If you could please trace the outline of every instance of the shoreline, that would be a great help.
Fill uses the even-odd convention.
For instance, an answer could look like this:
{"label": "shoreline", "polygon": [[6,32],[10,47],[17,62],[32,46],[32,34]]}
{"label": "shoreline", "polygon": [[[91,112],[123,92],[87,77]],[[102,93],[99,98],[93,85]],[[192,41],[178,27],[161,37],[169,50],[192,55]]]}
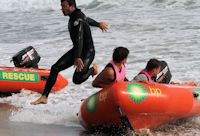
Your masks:
{"label": "shoreline", "polygon": [[3,103],[0,103],[0,135],[5,136],[42,136],[46,135],[49,136],[87,136],[88,134],[88,132],[83,129],[85,128],[79,127],[67,127],[63,125],[45,124],[40,124],[21,122],[13,122],[9,120],[9,116],[11,115],[13,110],[17,110],[17,108],[11,105]]}

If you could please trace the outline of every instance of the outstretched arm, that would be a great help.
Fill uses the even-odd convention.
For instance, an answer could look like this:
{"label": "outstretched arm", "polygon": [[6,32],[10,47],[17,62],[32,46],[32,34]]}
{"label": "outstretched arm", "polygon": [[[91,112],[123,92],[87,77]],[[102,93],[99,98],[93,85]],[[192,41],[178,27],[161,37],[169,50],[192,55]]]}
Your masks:
{"label": "outstretched arm", "polygon": [[103,32],[106,31],[107,31],[108,27],[108,26],[107,22],[98,22],[94,20],[91,18],[87,17],[86,19],[90,26],[95,26],[100,28]]}
{"label": "outstretched arm", "polygon": [[86,18],[86,19],[90,26],[94,26],[99,27],[100,25],[100,23],[89,17]]}

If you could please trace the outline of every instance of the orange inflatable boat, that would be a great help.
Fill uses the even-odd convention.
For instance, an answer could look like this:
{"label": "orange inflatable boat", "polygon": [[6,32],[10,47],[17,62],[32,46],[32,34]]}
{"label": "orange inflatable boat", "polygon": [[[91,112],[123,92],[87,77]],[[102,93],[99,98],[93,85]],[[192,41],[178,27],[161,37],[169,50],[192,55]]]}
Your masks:
{"label": "orange inflatable boat", "polygon": [[[0,67],[0,92],[6,92],[4,93],[11,92],[18,92],[23,89],[29,90],[41,93],[43,92],[44,88],[50,72],[49,70],[41,69],[25,68],[7,67]],[[60,75],[59,74],[56,82],[52,89],[52,92],[55,92],[60,90],[65,87],[68,83],[69,82]]]}
{"label": "orange inflatable boat", "polygon": [[101,90],[95,94],[84,100],[80,108],[80,111],[78,115],[81,123],[85,128],[90,129],[96,128],[100,127],[100,128],[104,127],[108,128],[112,126],[125,126],[137,131],[142,128],[154,128],[171,121],[183,118],[200,115],[200,87],[192,85],[183,85],[161,84],[151,85],[142,83],[120,82],[121,83],[116,83],[109,87]]}

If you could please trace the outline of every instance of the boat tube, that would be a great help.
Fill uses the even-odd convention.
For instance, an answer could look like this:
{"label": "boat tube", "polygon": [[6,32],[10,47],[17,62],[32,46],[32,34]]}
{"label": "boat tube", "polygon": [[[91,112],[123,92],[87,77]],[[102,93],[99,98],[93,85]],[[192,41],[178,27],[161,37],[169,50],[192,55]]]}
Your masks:
{"label": "boat tube", "polygon": [[[47,80],[50,73],[50,70],[42,69],[25,68],[9,67],[0,67],[0,92],[11,93],[18,92],[23,89],[28,90],[35,91],[33,92],[43,93],[44,88]],[[53,87],[51,92],[54,92],[59,91],[63,88],[68,84],[68,81],[65,79],[59,74],[56,81],[55,85]]]}
{"label": "boat tube", "polygon": [[148,84],[136,82],[119,82],[107,87],[92,95],[83,101],[78,114],[79,119],[81,124],[87,129],[92,130],[95,128],[100,128],[104,127],[109,128],[112,126],[125,126],[137,131],[143,128],[155,128],[175,120],[188,117],[200,115],[200,87],[196,86],[192,84],[183,85],[161,84]]}

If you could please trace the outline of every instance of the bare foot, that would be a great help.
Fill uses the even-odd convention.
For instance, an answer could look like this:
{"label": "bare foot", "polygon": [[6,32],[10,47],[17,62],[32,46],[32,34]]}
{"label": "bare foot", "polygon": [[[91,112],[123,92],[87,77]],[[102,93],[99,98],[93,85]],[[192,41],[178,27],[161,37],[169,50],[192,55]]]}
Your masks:
{"label": "bare foot", "polygon": [[47,104],[48,100],[49,99],[45,96],[41,96],[40,98],[33,102],[31,102],[32,105],[45,104]]}
{"label": "bare foot", "polygon": [[92,76],[93,77],[98,74],[98,65],[97,64],[93,64],[94,72]]}

